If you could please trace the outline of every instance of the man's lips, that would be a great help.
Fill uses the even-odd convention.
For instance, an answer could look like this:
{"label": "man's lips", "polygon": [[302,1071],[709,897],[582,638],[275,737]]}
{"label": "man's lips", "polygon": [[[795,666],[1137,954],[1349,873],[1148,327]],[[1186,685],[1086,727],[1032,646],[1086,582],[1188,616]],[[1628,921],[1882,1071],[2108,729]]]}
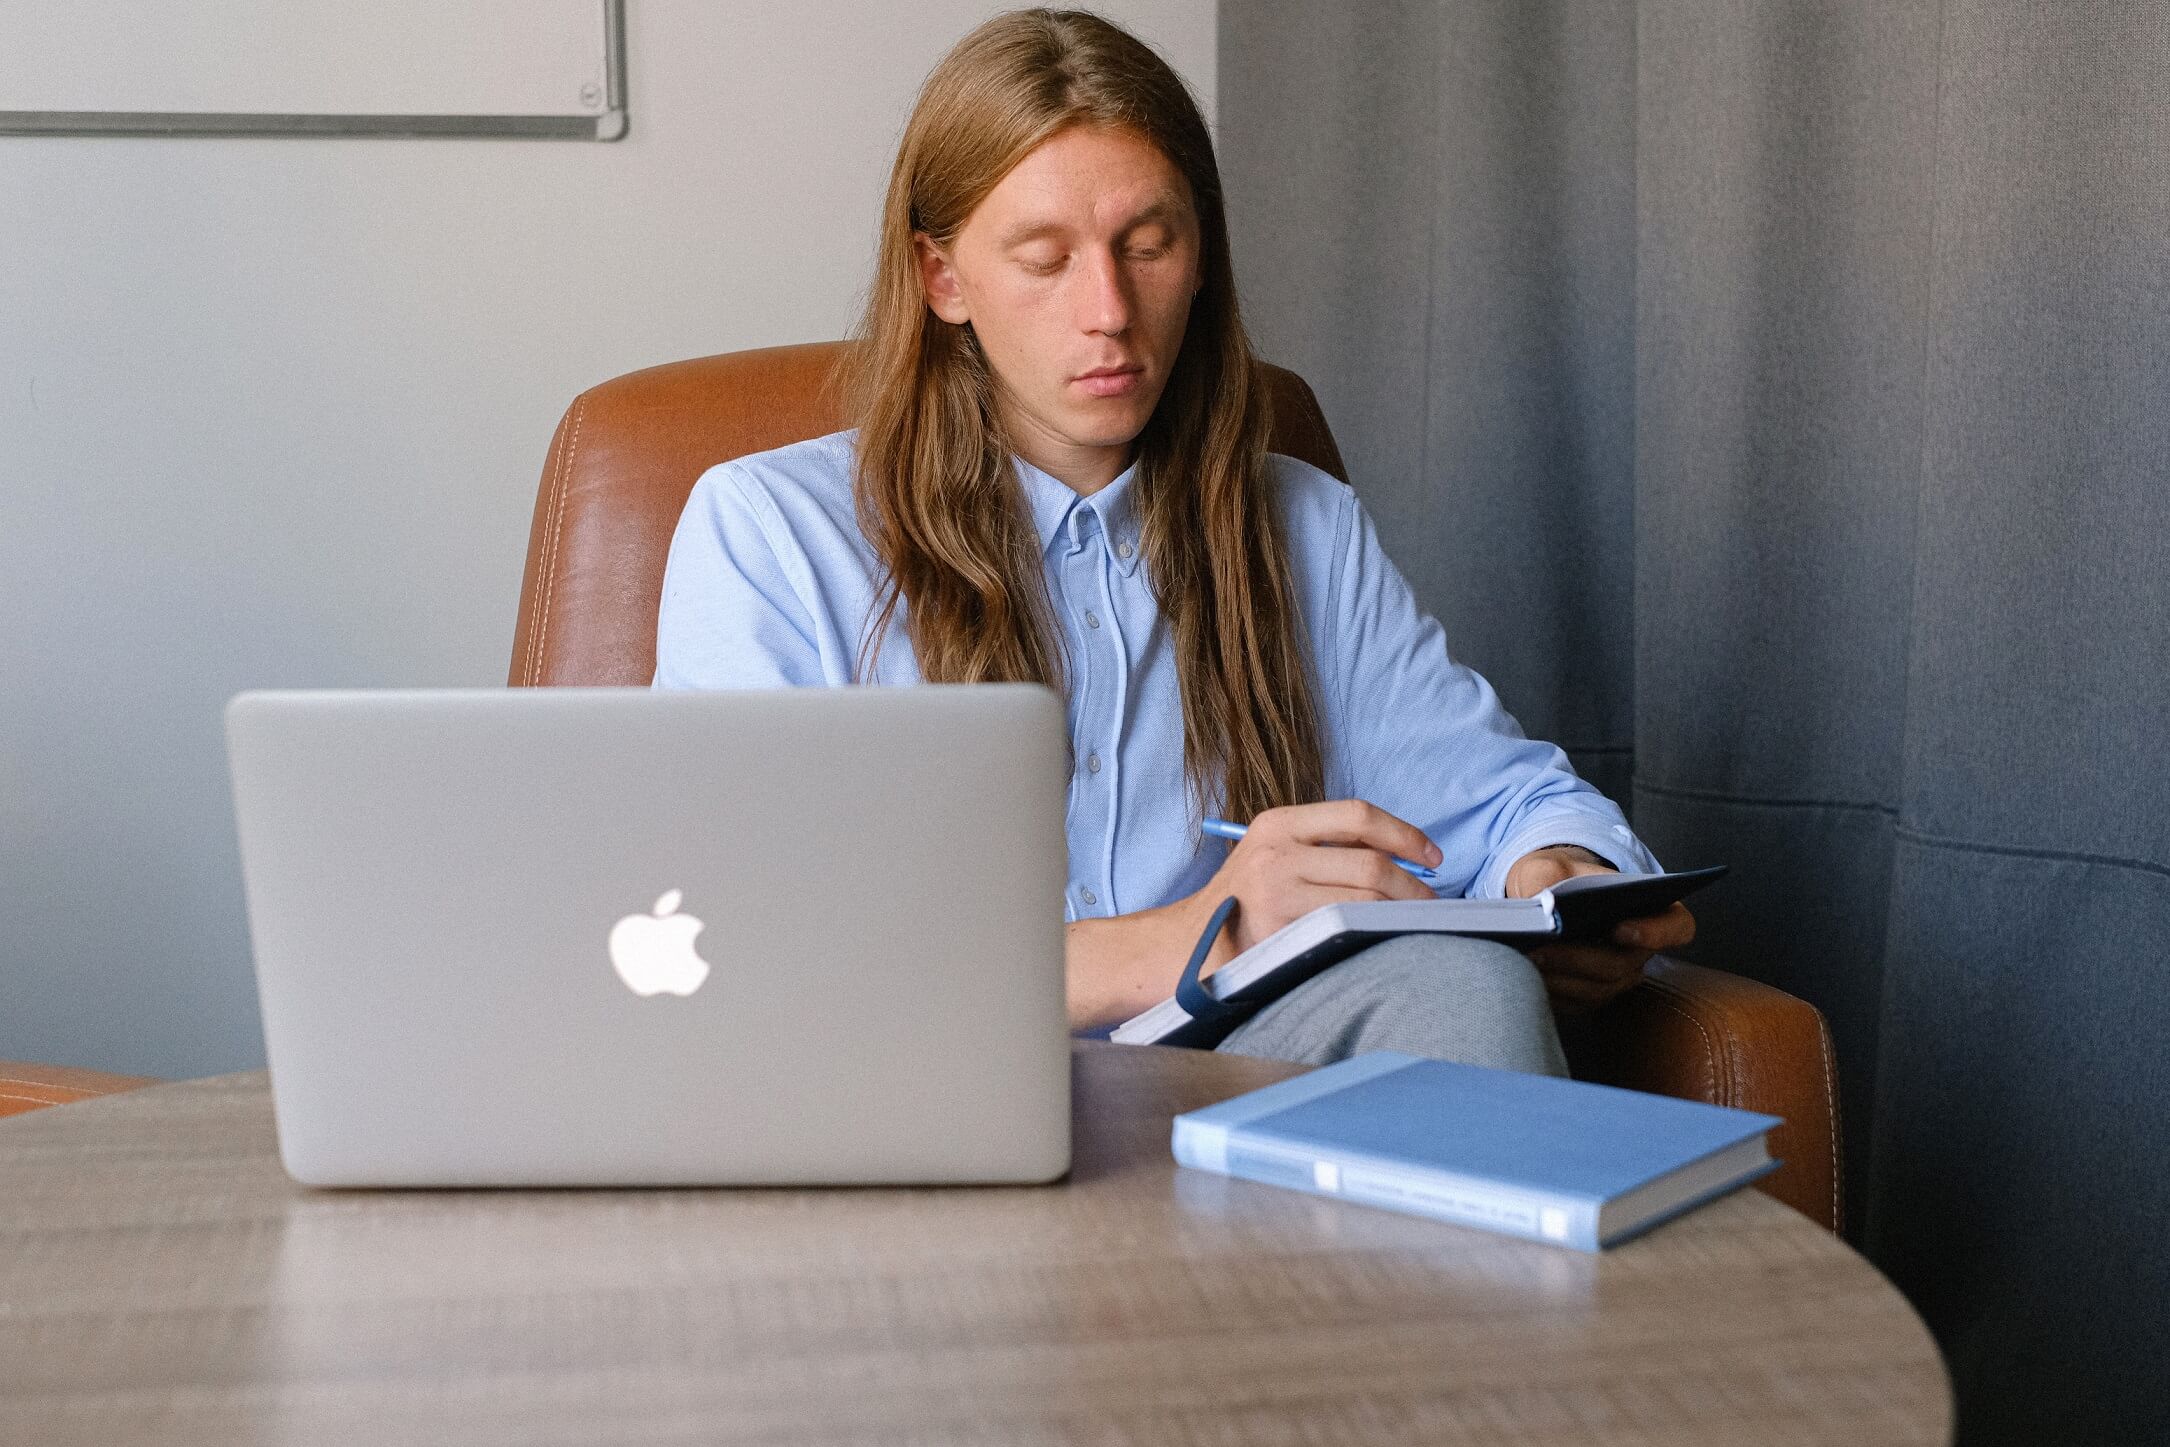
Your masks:
{"label": "man's lips", "polygon": [[1121,396],[1136,390],[1141,386],[1142,368],[1134,367],[1129,369],[1109,370],[1088,374],[1074,379],[1074,384],[1090,395],[1101,397]]}

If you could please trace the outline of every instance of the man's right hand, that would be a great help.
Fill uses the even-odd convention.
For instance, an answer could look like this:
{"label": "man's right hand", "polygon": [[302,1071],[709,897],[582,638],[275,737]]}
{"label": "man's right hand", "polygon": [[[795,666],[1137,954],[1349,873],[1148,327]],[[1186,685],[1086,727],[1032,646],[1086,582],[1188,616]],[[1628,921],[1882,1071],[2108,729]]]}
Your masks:
{"label": "man's right hand", "polygon": [[1234,895],[1239,904],[1201,971],[1206,974],[1299,917],[1326,904],[1357,900],[1435,898],[1433,890],[1392,861],[1395,855],[1432,868],[1441,862],[1441,852],[1415,826],[1362,800],[1348,799],[1270,809],[1257,815],[1208,885],[1190,898],[1200,931],[1221,899]]}

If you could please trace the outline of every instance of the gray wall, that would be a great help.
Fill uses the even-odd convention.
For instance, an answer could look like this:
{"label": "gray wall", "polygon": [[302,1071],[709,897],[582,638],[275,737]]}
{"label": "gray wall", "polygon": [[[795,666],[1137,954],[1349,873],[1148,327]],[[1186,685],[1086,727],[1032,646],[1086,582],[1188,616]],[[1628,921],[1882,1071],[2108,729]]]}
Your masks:
{"label": "gray wall", "polygon": [[1266,0],[1223,13],[1224,145],[1248,313],[1268,353],[1311,379],[1387,540],[1467,656],[1535,732],[1555,735],[1630,805],[1639,830],[1669,864],[1733,863],[1735,875],[1698,901],[1697,959],[1776,982],[1824,1008],[1838,1041],[1853,1235],[1922,1310],[1950,1359],[1966,1444],[2170,1441],[2170,1244],[2170,1065],[2170,748],[2170,0],[1922,0],[1880,5],[1717,0],[1480,0],[1325,7]]}
{"label": "gray wall", "polygon": [[[875,0],[815,0],[786,6],[635,0],[627,6],[632,133],[616,145],[478,141],[0,138],[0,686],[0,1056],[175,1076],[261,1063],[218,721],[224,699],[244,686],[491,685],[504,679],[534,487],[553,423],[577,390],[623,370],[702,353],[841,335],[865,281],[878,202],[912,93],[944,49],[999,5],[963,0],[900,7]],[[1215,0],[1129,0],[1100,8],[1163,49],[1213,112]]]}

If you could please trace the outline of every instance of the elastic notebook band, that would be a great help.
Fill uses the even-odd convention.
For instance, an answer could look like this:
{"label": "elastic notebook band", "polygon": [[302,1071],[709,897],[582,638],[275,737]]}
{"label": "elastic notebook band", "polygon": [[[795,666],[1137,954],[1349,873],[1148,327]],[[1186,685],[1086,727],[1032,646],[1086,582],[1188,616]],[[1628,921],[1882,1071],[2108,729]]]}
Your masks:
{"label": "elastic notebook band", "polygon": [[1205,990],[1200,981],[1200,971],[1227,920],[1237,905],[1237,899],[1231,895],[1218,905],[1201,935],[1176,985],[1174,997],[1179,1006],[1196,1021],[1211,1023],[1248,1013],[1245,1009],[1217,999]]}

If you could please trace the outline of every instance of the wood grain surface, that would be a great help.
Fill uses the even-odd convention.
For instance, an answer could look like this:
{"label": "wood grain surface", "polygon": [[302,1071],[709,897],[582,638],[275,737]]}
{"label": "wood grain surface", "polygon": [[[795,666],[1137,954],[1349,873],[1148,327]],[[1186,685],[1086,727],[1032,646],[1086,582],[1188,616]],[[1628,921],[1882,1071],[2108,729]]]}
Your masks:
{"label": "wood grain surface", "polygon": [[1296,1072],[1296,1067],[1190,1051],[1080,1043],[1076,1053],[1076,1168],[1055,1187],[710,1191],[320,1192],[292,1185],[277,1164],[269,1093],[262,1074],[165,1085],[0,1120],[0,1443],[626,1443],[1229,1444],[1945,1444],[1952,1430],[1948,1382],[1929,1335],[1897,1292],[1845,1244],[1759,1192],[1741,1191],[1597,1257],[1176,1168],[1168,1150],[1169,1116]]}

